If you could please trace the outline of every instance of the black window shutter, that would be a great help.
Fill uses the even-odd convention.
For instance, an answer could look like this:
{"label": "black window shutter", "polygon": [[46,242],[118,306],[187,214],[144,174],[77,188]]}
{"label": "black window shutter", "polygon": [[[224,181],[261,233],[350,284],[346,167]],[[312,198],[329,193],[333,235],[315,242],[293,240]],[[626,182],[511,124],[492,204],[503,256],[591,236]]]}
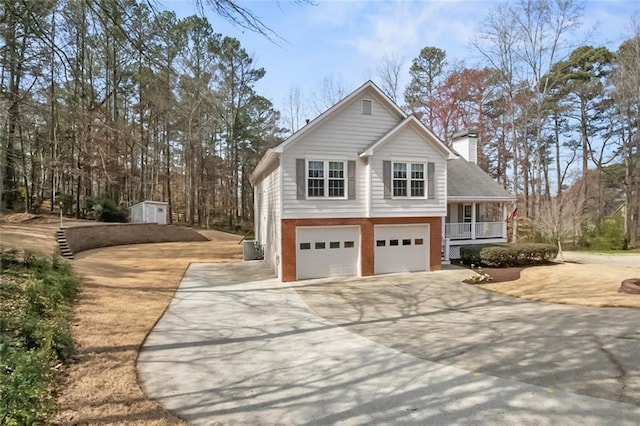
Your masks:
{"label": "black window shutter", "polygon": [[428,188],[427,197],[428,199],[432,199],[435,198],[435,164],[432,162],[428,162],[427,165]]}
{"label": "black window shutter", "polygon": [[347,162],[348,196],[348,200],[356,200],[356,183],[355,179],[356,171],[356,160],[350,160]]}
{"label": "black window shutter", "polygon": [[384,196],[385,199],[391,199],[391,160],[383,160],[383,174]]}
{"label": "black window shutter", "polygon": [[296,177],[297,195],[297,199],[305,199],[305,178],[306,180],[305,171],[305,159],[296,159]]}

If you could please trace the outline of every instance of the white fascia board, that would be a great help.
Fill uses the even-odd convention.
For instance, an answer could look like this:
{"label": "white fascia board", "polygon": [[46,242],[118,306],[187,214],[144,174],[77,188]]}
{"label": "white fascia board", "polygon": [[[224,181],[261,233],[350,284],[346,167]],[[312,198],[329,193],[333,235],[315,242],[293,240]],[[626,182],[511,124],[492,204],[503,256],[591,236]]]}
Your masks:
{"label": "white fascia board", "polygon": [[477,201],[482,202],[490,202],[494,201],[496,202],[515,201],[518,199],[514,196],[506,197],[498,197],[476,196],[447,196],[447,202],[456,202],[460,201],[471,202]]}

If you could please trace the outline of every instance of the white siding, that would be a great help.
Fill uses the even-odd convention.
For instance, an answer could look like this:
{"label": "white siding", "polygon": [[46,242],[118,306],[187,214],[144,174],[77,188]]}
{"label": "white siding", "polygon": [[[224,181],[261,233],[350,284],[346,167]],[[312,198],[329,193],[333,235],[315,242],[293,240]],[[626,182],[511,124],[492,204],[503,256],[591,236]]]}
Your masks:
{"label": "white siding", "polygon": [[[373,91],[368,91],[354,99],[335,114],[327,119],[311,132],[287,148],[281,157],[284,199],[284,218],[291,218],[364,217],[367,211],[367,187],[366,162],[357,157],[360,152],[394,128],[402,119],[397,113],[384,107]],[[356,160],[356,200],[338,199],[315,199],[297,200],[296,195],[296,158],[323,160]],[[362,99],[369,99],[373,101],[371,115],[362,115]]]}
{"label": "white siding", "polygon": [[130,218],[132,223],[150,223],[167,224],[168,204],[169,203],[157,201],[144,201],[130,207]]}
{"label": "white siding", "polygon": [[281,265],[280,257],[281,225],[280,227],[281,211],[281,198],[280,167],[276,163],[276,166],[265,172],[264,176],[256,185],[254,190],[255,198],[255,236],[259,243],[263,246],[264,252],[264,259],[273,269],[279,278]]}
{"label": "white siding", "polygon": [[130,219],[132,223],[143,223],[144,211],[144,205],[141,203],[135,205],[130,208]]}
{"label": "white siding", "polygon": [[[370,160],[371,184],[371,217],[430,216],[446,216],[446,161],[439,152],[423,140],[421,136],[410,127],[406,127],[385,144],[377,150]],[[435,162],[435,172],[434,181],[435,187],[435,199],[400,198],[384,199],[383,170],[383,160],[415,162]]]}

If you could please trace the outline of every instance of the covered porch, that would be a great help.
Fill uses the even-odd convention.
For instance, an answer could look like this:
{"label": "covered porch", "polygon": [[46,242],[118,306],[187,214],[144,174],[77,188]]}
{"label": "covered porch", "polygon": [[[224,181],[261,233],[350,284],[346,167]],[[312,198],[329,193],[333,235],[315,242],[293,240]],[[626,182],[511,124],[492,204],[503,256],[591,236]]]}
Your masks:
{"label": "covered porch", "polygon": [[473,240],[483,238],[507,238],[507,203],[501,202],[477,202],[473,201],[468,203],[449,203],[447,206],[447,216],[443,224],[442,236],[451,240]]}
{"label": "covered porch", "polygon": [[447,207],[447,214],[443,227],[443,237],[452,240],[471,240],[487,238],[507,238],[507,225],[506,221],[507,213],[507,203],[501,202],[462,202],[460,203],[449,203]]}
{"label": "covered porch", "polygon": [[452,202],[447,205],[447,215],[443,224],[442,234],[443,238],[443,261],[459,258],[460,254],[459,249],[461,245],[473,244],[507,242],[507,202],[467,201]]}

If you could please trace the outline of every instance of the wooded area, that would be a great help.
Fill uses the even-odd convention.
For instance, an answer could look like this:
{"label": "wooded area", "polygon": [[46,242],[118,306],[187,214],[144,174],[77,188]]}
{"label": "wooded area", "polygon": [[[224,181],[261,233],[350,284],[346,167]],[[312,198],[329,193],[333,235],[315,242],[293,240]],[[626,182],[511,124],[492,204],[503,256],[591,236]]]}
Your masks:
{"label": "wooded area", "polygon": [[[252,185],[247,178],[265,151],[304,124],[303,96],[298,88],[292,88],[283,120],[270,101],[255,91],[255,83],[265,75],[237,40],[214,32],[207,20],[196,15],[179,20],[173,12],[154,10],[148,2],[132,0],[3,0],[0,27],[2,42],[0,102],[2,155],[2,207],[27,210],[50,209],[62,202],[65,212],[81,217],[106,199],[127,207],[146,198],[170,202],[174,219],[201,226],[250,227],[252,212]],[[592,45],[567,47],[582,18],[581,2],[569,0],[524,0],[495,5],[480,22],[476,39],[471,42],[484,60],[480,65],[448,60],[445,50],[426,46],[411,63],[409,85],[402,91],[402,55],[386,58],[377,70],[376,82],[394,100],[419,118],[445,141],[455,131],[470,128],[478,130],[481,166],[519,197],[518,217],[531,219],[533,235],[550,240],[569,239],[584,245],[588,235],[598,235],[620,214],[624,245],[640,246],[640,23],[631,19],[628,39],[615,51]],[[318,113],[348,93],[340,79],[325,78],[321,92],[310,101]]]}
{"label": "wooded area", "polygon": [[[477,128],[479,140],[479,164],[519,197],[518,215],[529,218],[534,238],[557,241],[565,239],[584,246],[609,233],[620,234],[608,245],[638,247],[640,243],[640,140],[638,136],[640,113],[640,22],[630,20],[631,36],[614,53],[604,47],[587,45],[568,48],[572,34],[581,24],[582,4],[576,1],[544,0],[523,0],[519,2],[507,2],[492,9],[479,25],[478,37],[472,43],[484,60],[482,67],[470,67],[463,62],[448,63],[445,51],[436,47],[425,47],[411,63],[410,72],[411,80],[404,93],[407,108],[421,117],[423,122],[444,140],[453,133],[466,128]],[[382,69],[381,75],[385,90],[394,98],[398,92],[394,61],[389,61]],[[518,221],[514,221],[512,239],[516,239]]]}
{"label": "wooded area", "polygon": [[30,1],[13,0],[3,2],[1,33],[5,46],[2,53],[2,87],[3,207],[30,210],[45,207],[52,210],[60,201],[66,213],[80,217],[106,199],[128,207],[144,199],[169,201],[174,217],[189,224],[209,225],[217,221],[223,226],[234,228],[251,216],[252,190],[248,176],[266,149],[280,142],[279,116],[269,101],[255,92],[253,84],[264,76],[265,70],[254,66],[253,61],[238,40],[215,33],[206,19],[194,16],[178,20],[173,12],[157,12],[146,3],[133,0],[50,0]]}

